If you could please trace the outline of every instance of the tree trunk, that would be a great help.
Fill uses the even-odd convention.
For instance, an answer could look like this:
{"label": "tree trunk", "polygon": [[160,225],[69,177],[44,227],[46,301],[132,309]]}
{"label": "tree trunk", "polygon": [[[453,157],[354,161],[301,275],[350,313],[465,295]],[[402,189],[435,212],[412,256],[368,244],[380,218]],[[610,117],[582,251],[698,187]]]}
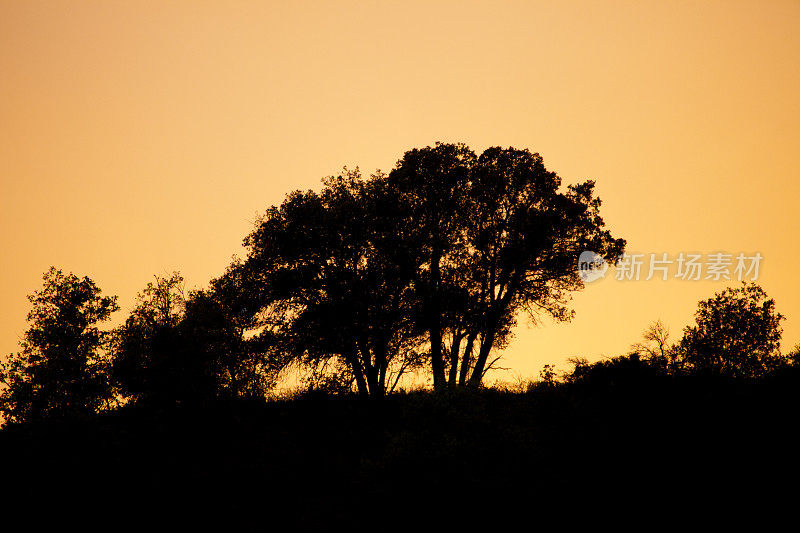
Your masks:
{"label": "tree trunk", "polygon": [[356,358],[360,371],[357,375],[357,383],[360,375],[360,379],[364,384],[365,396],[372,395],[373,385],[372,377],[374,373],[373,370],[373,366],[371,363],[371,354],[363,339],[358,343],[358,348],[356,354]]}
{"label": "tree trunk", "polygon": [[346,359],[350,366],[356,381],[358,393],[360,397],[366,397],[370,394],[367,385],[364,375],[363,368],[359,361],[356,351],[354,349],[352,352],[346,355]]}
{"label": "tree trunk", "polygon": [[356,365],[352,365],[357,387],[358,392],[359,396],[364,397],[368,397],[369,391],[360,364],[356,361]]}
{"label": "tree trunk", "polygon": [[478,357],[476,363],[469,380],[469,386],[473,388],[477,388],[480,386],[486,363],[493,344],[494,336],[494,332],[486,333],[486,337],[482,340]]}
{"label": "tree trunk", "polygon": [[497,319],[492,311],[487,318],[485,329],[483,332],[479,352],[469,383],[471,387],[476,388],[480,386],[486,363],[494,341],[497,324]]}
{"label": "tree trunk", "polygon": [[450,351],[450,364],[448,382],[449,386],[453,389],[456,385],[456,382],[460,347],[461,341],[463,337],[463,333],[454,333],[452,345]]}
{"label": "tree trunk", "polygon": [[379,341],[375,343],[376,375],[376,387],[372,395],[374,397],[383,397],[385,394],[385,383],[387,367],[386,355],[387,351],[385,343]]}
{"label": "tree trunk", "polygon": [[439,391],[443,390],[446,386],[442,350],[442,342],[440,298],[439,290],[441,274],[440,267],[441,254],[436,250],[432,253],[431,268],[431,285],[428,296],[428,312],[430,317],[429,324],[431,348],[431,353],[432,369],[434,384],[434,390]]}
{"label": "tree trunk", "polygon": [[366,343],[362,343],[361,351],[362,355],[362,359],[364,362],[366,378],[369,391],[369,396],[372,397],[379,395],[378,374],[378,369],[376,365],[372,363],[372,355]]}
{"label": "tree trunk", "polygon": [[477,331],[470,333],[461,361],[461,366],[459,376],[459,385],[464,386],[467,382],[467,381],[474,344],[477,336]]}

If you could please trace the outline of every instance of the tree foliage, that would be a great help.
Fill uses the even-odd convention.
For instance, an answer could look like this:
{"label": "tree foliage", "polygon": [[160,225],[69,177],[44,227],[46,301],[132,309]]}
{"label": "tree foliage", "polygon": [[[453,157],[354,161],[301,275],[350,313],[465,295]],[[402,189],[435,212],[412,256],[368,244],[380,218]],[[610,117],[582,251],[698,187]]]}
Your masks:
{"label": "tree foliage", "polygon": [[414,266],[405,264],[395,248],[393,218],[389,215],[395,203],[387,201],[384,177],[379,174],[366,181],[356,169],[326,180],[322,193],[294,192],[280,206],[269,209],[245,243],[249,250],[248,259],[242,266],[247,280],[241,298],[253,304],[250,311],[257,315],[261,331],[257,338],[274,345],[285,355],[282,364],[297,363],[313,369],[324,367],[329,360],[336,373],[354,381],[360,394],[380,396],[396,384],[400,376],[423,363],[417,349],[419,333],[411,314],[413,293],[409,282]]}
{"label": "tree foliage", "polygon": [[418,310],[429,338],[434,388],[457,384],[478,386],[492,363],[490,352],[507,344],[520,311],[535,321],[542,313],[561,321],[572,318],[568,305],[571,293],[584,287],[576,268],[579,253],[591,249],[613,263],[624,249],[624,240],[612,237],[599,214],[600,200],[593,195],[593,181],[570,186],[560,193],[561,179],[545,168],[541,155],[513,148],[489,148],[478,157],[465,145],[440,144],[407,152],[389,176],[390,185],[396,190],[411,232],[401,238],[419,266],[414,274]]}
{"label": "tree foliage", "polygon": [[[584,287],[577,268],[580,252],[590,250],[613,262],[622,253],[625,243],[605,230],[592,180],[562,188],[559,176],[545,168],[541,155],[522,149],[492,147],[478,155],[464,144],[439,144],[406,152],[389,173],[362,176],[358,169],[325,179],[322,191],[292,192],[280,206],[270,207],[243,242],[248,250],[246,260],[236,260],[207,290],[186,292],[181,274],[158,277],[144,288],[126,322],[114,331],[110,379],[121,397],[171,404],[210,401],[218,397],[262,396],[273,386],[279,372],[293,365],[304,369],[314,385],[329,390],[357,390],[360,394],[379,397],[395,389],[406,374],[429,369],[435,389],[460,386],[478,387],[510,339],[518,317],[525,313],[534,321],[545,315],[569,321],[571,293]],[[21,362],[11,362],[2,375],[20,395],[35,394]],[[105,338],[85,324],[83,345],[67,348],[95,368],[93,352]],[[117,304],[104,301],[85,322],[104,320]],[[28,336],[26,351],[40,350],[35,331]],[[108,372],[101,374],[109,396]],[[89,299],[99,297],[86,288]],[[71,317],[54,319],[69,324]]]}
{"label": "tree foliage", "polygon": [[177,272],[169,277],[155,277],[155,282],[150,282],[138,296],[136,304],[125,323],[115,331],[114,341],[113,376],[125,397],[158,399],[182,397],[187,395],[185,383],[192,383],[191,389],[203,386],[195,382],[204,375],[202,367],[198,372],[189,372],[186,362],[180,360],[184,351],[178,331],[178,325],[183,317],[185,306],[185,295],[183,277]]}
{"label": "tree foliage", "polygon": [[114,341],[113,376],[123,396],[136,400],[164,404],[204,403],[222,397],[263,396],[274,383],[265,368],[262,355],[257,349],[251,349],[244,337],[244,328],[226,306],[222,294],[212,291],[193,291],[187,297],[182,276],[176,272],[168,277],[158,276],[139,294],[136,305],[125,323],[115,331]]}
{"label": "tree foliage", "polygon": [[739,378],[758,378],[770,372],[785,362],[780,353],[781,321],[785,318],[775,310],[775,303],[760,286],[754,283],[743,282],[741,286],[727,288],[709,299],[700,301],[695,315],[696,325],[685,328],[684,335],[679,344],[679,349],[687,365],[697,372],[724,375]]}
{"label": "tree foliage", "polygon": [[381,396],[402,373],[428,362],[436,389],[456,384],[478,386],[493,362],[489,354],[507,343],[519,312],[526,311],[533,319],[544,313],[563,321],[570,318],[569,295],[583,286],[577,271],[577,256],[587,248],[614,262],[625,246],[605,229],[591,180],[559,192],[560,177],[545,169],[541,157],[526,150],[491,148],[478,156],[464,144],[440,144],[407,152],[387,176],[379,172],[365,180],[357,170],[326,180],[323,192],[294,192],[278,207],[271,207],[247,239],[248,257],[242,266],[246,281],[242,297],[261,321],[261,335],[279,344],[289,360],[315,364],[334,358],[350,370],[359,392]]}
{"label": "tree foliage", "polygon": [[43,275],[43,287],[27,297],[33,306],[27,317],[30,325],[21,342],[22,351],[9,357],[0,370],[0,382],[5,386],[0,395],[0,410],[7,421],[21,422],[56,417],[95,413],[113,396],[108,377],[108,363],[104,349],[107,345],[108,333],[97,327],[118,309],[116,296],[102,296],[101,291],[90,278],[77,276],[52,267]]}

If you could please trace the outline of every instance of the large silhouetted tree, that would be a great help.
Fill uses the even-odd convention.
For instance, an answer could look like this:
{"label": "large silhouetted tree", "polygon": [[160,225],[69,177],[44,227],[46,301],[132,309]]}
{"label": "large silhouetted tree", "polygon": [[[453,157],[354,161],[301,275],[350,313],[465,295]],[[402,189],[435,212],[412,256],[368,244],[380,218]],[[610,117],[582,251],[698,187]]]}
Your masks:
{"label": "large silhouetted tree", "polygon": [[315,365],[334,357],[350,369],[359,392],[380,396],[386,391],[387,381],[429,358],[435,388],[459,384],[478,386],[491,364],[490,353],[507,342],[518,312],[526,309],[533,318],[543,312],[560,319],[569,319],[568,294],[583,287],[576,267],[579,253],[591,249],[613,262],[625,244],[605,230],[591,180],[559,192],[560,178],[545,169],[541,157],[526,150],[491,148],[478,157],[464,144],[440,144],[407,152],[388,176],[378,173],[364,180],[357,171],[326,180],[323,192],[295,192],[279,207],[270,208],[245,243],[249,251],[242,269],[246,280],[241,297],[261,319],[262,336],[281,346],[287,361],[302,361]]}
{"label": "large silhouetted tree", "polygon": [[571,317],[568,307],[570,293],[584,287],[577,270],[577,258],[583,250],[592,250],[613,263],[623,250],[625,241],[611,237],[599,213],[600,200],[594,197],[592,180],[560,190],[560,178],[553,172],[547,171],[540,156],[527,150],[489,148],[478,157],[464,145],[439,143],[435,146],[408,151],[389,175],[389,187],[395,192],[406,232],[398,232],[399,248],[413,255],[405,262],[417,265],[413,281],[417,297],[417,314],[429,335],[431,363],[435,389],[448,383],[477,386],[491,365],[490,354],[494,347],[502,347],[508,340],[519,311],[526,311],[533,320],[542,312],[563,321]]}
{"label": "large silhouetted tree", "polygon": [[754,283],[743,282],[741,286],[727,288],[709,299],[699,302],[695,316],[696,325],[686,327],[679,345],[680,355],[691,370],[698,373],[716,374],[739,378],[757,378],[765,375],[787,361],[780,353],[781,323],[784,317],[775,311],[775,301],[769,298],[761,287]]}
{"label": "large silhouetted tree", "polygon": [[97,327],[119,308],[115,296],[102,296],[101,291],[90,278],[67,274],[52,266],[43,276],[43,287],[29,296],[32,308],[27,317],[30,325],[21,342],[22,351],[9,357],[0,370],[0,382],[5,386],[0,395],[0,410],[7,421],[28,421],[51,417],[93,413],[105,405],[112,395],[104,349],[108,334]]}
{"label": "large silhouetted tree", "polygon": [[365,181],[356,169],[326,180],[324,191],[292,192],[280,207],[270,208],[245,243],[249,250],[248,257],[242,267],[247,281],[241,296],[252,312],[260,316],[261,333],[257,337],[278,347],[285,363],[295,362],[310,368],[319,368],[329,361],[334,368],[345,369],[362,395],[381,396],[405,373],[421,364],[422,357],[417,350],[419,332],[414,323],[411,278],[416,266],[404,264],[395,247],[398,217],[392,214],[397,204],[386,197],[386,179],[380,173]]}
{"label": "large silhouetted tree", "polygon": [[435,389],[440,389],[445,383],[445,360],[443,354],[444,332],[448,325],[455,325],[459,317],[458,309],[470,313],[477,311],[469,308],[473,277],[464,255],[467,244],[466,232],[471,216],[470,188],[472,171],[475,166],[476,156],[467,146],[459,144],[437,144],[435,148],[409,150],[389,174],[389,185],[400,206],[397,223],[407,228],[406,232],[395,232],[402,250],[408,254],[406,263],[415,265],[412,278],[416,299],[416,313],[419,323],[429,334],[431,365]]}

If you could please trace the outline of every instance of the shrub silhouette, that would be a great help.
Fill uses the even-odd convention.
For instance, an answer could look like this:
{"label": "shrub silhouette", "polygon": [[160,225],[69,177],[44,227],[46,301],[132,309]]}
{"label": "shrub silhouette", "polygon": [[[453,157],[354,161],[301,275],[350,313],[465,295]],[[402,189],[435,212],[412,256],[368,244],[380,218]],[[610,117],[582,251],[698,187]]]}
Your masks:
{"label": "shrub silhouette", "polygon": [[781,322],[785,317],[775,311],[774,299],[769,299],[763,289],[753,282],[744,282],[738,287],[725,289],[711,298],[700,302],[695,316],[697,325],[686,327],[678,348],[685,363],[692,371],[707,374],[717,374],[739,378],[760,378],[789,362],[780,352]]}

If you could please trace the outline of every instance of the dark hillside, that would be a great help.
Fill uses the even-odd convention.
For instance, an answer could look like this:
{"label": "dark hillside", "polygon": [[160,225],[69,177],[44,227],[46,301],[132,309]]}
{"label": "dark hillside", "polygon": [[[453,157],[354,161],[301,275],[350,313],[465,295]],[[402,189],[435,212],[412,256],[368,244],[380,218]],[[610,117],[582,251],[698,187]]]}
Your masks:
{"label": "dark hillside", "polygon": [[30,512],[33,519],[102,520],[122,527],[138,521],[237,525],[259,530],[281,525],[310,530],[336,523],[352,526],[395,520],[401,508],[407,520],[434,504],[441,518],[477,518],[501,504],[504,515],[545,513],[553,502],[572,502],[577,508],[608,497],[620,502],[660,502],[683,506],[692,501],[732,501],[772,497],[797,473],[796,413],[800,400],[797,376],[788,372],[758,384],[727,380],[649,375],[643,368],[595,372],[576,383],[532,388],[527,394],[494,390],[438,396],[430,393],[399,394],[374,403],[347,397],[307,396],[279,402],[229,403],[206,408],[159,411],[133,406],[95,418],[8,427],[0,433],[6,512]]}

